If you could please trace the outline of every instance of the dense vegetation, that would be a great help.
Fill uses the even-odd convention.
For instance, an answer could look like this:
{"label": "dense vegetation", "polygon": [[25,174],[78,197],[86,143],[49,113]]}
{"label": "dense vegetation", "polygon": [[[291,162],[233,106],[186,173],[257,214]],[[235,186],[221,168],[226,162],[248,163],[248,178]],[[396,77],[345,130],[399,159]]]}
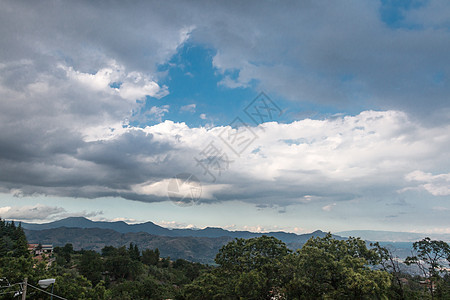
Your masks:
{"label": "dense vegetation", "polygon": [[[21,287],[12,284],[22,282],[26,276],[29,283],[35,286],[39,279],[56,278],[52,293],[68,299],[434,299],[450,299],[450,278],[444,268],[449,266],[450,250],[448,243],[427,239],[414,243],[414,253],[405,263],[417,265],[423,275],[413,277],[400,271],[398,262],[389,250],[377,244],[369,246],[359,238],[350,238],[346,240],[336,240],[331,235],[321,238],[312,238],[300,249],[294,252],[288,249],[284,243],[273,237],[264,236],[250,239],[236,239],[222,247],[217,254],[214,267],[180,259],[173,261],[168,258],[161,258],[158,249],[140,249],[133,243],[122,247],[105,246],[100,253],[90,250],[75,251],[71,244],[56,248],[51,256],[34,257],[28,252],[26,239],[21,226],[0,220],[0,299],[13,299],[14,294]],[[27,299],[46,299],[50,296],[30,287],[27,292]]]}
{"label": "dense vegetation", "polygon": [[233,239],[226,236],[214,238],[202,237],[178,237],[160,236],[143,232],[137,232],[121,233],[111,229],[89,228],[73,228],[62,227],[53,229],[39,230],[30,230],[24,229],[26,235],[29,242],[46,244],[63,245],[70,243],[77,249],[93,250],[100,252],[103,247],[108,246],[120,247],[121,245],[137,244],[140,249],[153,249],[158,248],[162,257],[180,258],[195,262],[199,262],[205,264],[213,264],[215,256],[221,247]]}

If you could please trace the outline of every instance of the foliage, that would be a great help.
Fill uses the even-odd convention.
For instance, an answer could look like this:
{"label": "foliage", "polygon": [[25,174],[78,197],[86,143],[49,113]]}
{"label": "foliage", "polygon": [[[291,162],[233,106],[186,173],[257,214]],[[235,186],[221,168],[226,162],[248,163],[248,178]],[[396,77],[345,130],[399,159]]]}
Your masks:
{"label": "foliage", "polygon": [[146,249],[143,251],[142,252],[142,262],[147,265],[157,265],[158,261],[159,262],[160,257],[160,253],[157,247],[155,250],[150,249]]}
{"label": "foliage", "polygon": [[105,268],[113,280],[124,280],[126,279],[131,280],[137,277],[143,270],[141,265],[138,260],[133,259],[129,251],[123,246],[118,248],[117,248],[113,255],[109,256],[105,261]]}
{"label": "foliage", "polygon": [[428,288],[431,295],[432,299],[436,296],[436,290],[440,291],[441,294],[446,294],[445,283],[441,282],[441,274],[447,274],[447,270],[450,262],[450,247],[446,242],[433,240],[427,237],[420,241],[413,243],[413,247],[415,254],[406,258],[405,263],[409,265],[413,264],[417,265],[422,272],[423,276],[429,281]]}
{"label": "foliage", "polygon": [[[273,288],[283,285],[284,281],[283,275],[281,271],[283,267],[283,259],[291,252],[283,242],[273,237],[265,236],[248,239],[237,239],[222,247],[216,257],[216,263],[219,265],[220,271],[233,279],[231,289],[235,291],[236,296],[248,299],[258,299],[263,298],[268,295]],[[254,280],[254,284],[252,287],[252,280]]]}
{"label": "foliage", "polygon": [[[236,239],[223,246],[217,253],[214,266],[209,266],[180,259],[173,261],[168,257],[162,258],[158,249],[145,249],[141,251],[135,243],[119,247],[105,246],[100,253],[88,250],[75,251],[70,243],[62,247],[55,247],[53,257],[36,260],[26,250],[26,240],[21,226],[0,220],[0,278],[6,278],[0,284],[22,282],[26,276],[29,283],[36,286],[39,279],[55,278],[54,293],[68,299],[234,299],[409,299],[450,299],[450,276],[443,271],[449,260],[449,249],[447,243],[425,239],[414,244],[415,255],[406,260],[411,264],[420,264],[425,276],[412,276],[401,272],[398,261],[390,251],[376,243],[370,248],[359,238],[336,240],[329,234],[322,238],[311,238],[302,248],[292,253],[279,239],[266,236],[248,239]],[[28,294],[29,299],[45,299],[47,295],[30,287]],[[1,288],[6,294],[0,295],[0,299],[10,299],[19,286]],[[425,279],[433,279],[433,289],[427,292],[424,288]]]}
{"label": "foliage", "polygon": [[72,270],[67,270],[62,274],[56,277],[54,289],[54,294],[60,295],[68,299],[104,299],[105,289],[102,281],[93,288],[91,282],[83,276],[78,274]]}
{"label": "foliage", "polygon": [[156,280],[149,276],[147,276],[138,280],[130,281],[125,281],[111,287],[106,294],[106,299],[146,299],[161,299],[168,296],[167,292],[161,284]]}
{"label": "foliage", "polygon": [[329,233],[325,238],[312,238],[299,250],[288,258],[287,268],[292,277],[287,286],[286,291],[289,299],[315,299],[320,298],[343,299],[369,299],[374,298],[383,299],[387,297],[387,292],[390,285],[390,274],[384,271],[373,270],[369,266],[379,263],[380,259],[376,251],[367,248],[365,242],[357,238],[350,238],[346,240],[334,240]]}
{"label": "foliage", "polygon": [[103,261],[101,258],[100,254],[94,251],[90,250],[91,251],[85,251],[81,256],[80,263],[79,261],[78,268],[79,272],[89,280],[93,285],[97,285],[102,279]]}
{"label": "foliage", "polygon": [[55,247],[54,249],[54,253],[58,255],[58,259],[59,259],[58,263],[67,267],[69,266],[71,262],[72,254],[74,253],[73,246],[71,243],[67,243],[64,247]]}
{"label": "foliage", "polygon": [[27,243],[26,237],[20,223],[17,227],[14,221],[8,222],[4,220],[0,219],[0,257],[11,256],[15,257],[28,256]]}

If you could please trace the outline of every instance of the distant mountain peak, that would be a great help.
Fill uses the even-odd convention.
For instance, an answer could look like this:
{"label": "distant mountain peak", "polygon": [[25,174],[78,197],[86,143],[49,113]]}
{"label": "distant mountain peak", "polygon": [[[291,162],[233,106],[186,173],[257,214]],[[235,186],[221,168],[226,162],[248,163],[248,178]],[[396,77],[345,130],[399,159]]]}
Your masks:
{"label": "distant mountain peak", "polygon": [[80,216],[81,217],[73,216],[71,217],[69,217],[54,221],[50,222],[51,223],[57,222],[70,221],[87,221],[92,222],[92,221],[84,217]]}
{"label": "distant mountain peak", "polygon": [[108,222],[106,221],[93,221],[83,217],[69,217],[58,221],[44,224],[33,224],[23,223],[23,228],[31,230],[38,230],[53,229],[62,227],[71,228],[89,228],[110,229],[120,233],[133,233],[144,232],[152,235],[174,237],[203,237],[216,238],[220,237],[241,238],[252,238],[264,235],[271,236],[281,240],[286,243],[303,243],[313,236],[318,237],[322,237],[327,234],[319,229],[309,234],[298,234],[279,231],[280,232],[272,232],[262,233],[246,231],[231,231],[218,227],[207,227],[203,229],[168,229],[155,224],[149,221],[144,223],[134,224],[128,224],[123,221]]}

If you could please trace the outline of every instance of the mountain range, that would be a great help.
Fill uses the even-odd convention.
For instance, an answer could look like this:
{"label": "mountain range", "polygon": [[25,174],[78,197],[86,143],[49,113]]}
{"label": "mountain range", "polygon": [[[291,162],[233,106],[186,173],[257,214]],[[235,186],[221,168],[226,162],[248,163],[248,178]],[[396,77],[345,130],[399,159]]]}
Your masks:
{"label": "mountain range", "polygon": [[[93,221],[83,217],[71,217],[48,223],[41,224],[27,223],[22,223],[22,228],[30,230],[41,230],[58,228],[62,227],[73,228],[90,228],[111,229],[120,233],[131,233],[144,232],[154,235],[172,237],[202,237],[215,238],[220,237],[243,238],[249,238],[258,237],[264,235],[272,236],[286,243],[304,243],[312,236],[317,236],[322,237],[326,235],[325,232],[318,230],[312,233],[299,235],[294,233],[278,232],[257,233],[246,231],[231,231],[220,228],[213,227],[209,227],[202,229],[170,229],[162,227],[151,222],[147,222],[138,224],[128,224],[122,221],[111,222],[99,221]],[[340,238],[338,235],[333,237]]]}
{"label": "mountain range", "polygon": [[[169,256],[173,259],[181,258],[202,263],[214,263],[214,257],[221,247],[235,238],[251,238],[265,235],[272,236],[283,241],[293,250],[301,248],[306,241],[312,237],[324,237],[326,233],[319,230],[306,234],[300,234],[281,232],[275,232],[259,233],[247,231],[231,231],[220,228],[210,227],[202,229],[170,229],[148,222],[137,224],[128,224],[122,221],[111,222],[99,221],[93,221],[83,217],[71,217],[52,222],[40,224],[30,223],[21,223],[30,243],[50,243],[56,246],[63,246],[67,243],[72,243],[76,250],[82,249],[99,251],[105,246],[111,245],[117,247],[133,243],[138,245],[140,249],[153,248],[158,248],[163,257]],[[392,249],[401,257],[405,257],[410,254],[412,243],[427,236],[426,234],[402,232],[361,230],[339,232],[332,236],[337,239],[344,239],[349,236],[358,237],[368,241],[378,241]],[[450,241],[450,234],[430,235],[431,238],[446,241]]]}
{"label": "mountain range", "polygon": [[[159,226],[151,222],[147,222],[139,224],[128,224],[122,221],[112,222],[93,221],[82,217],[72,217],[44,224],[22,223],[29,243],[53,244],[55,246],[63,246],[67,243],[72,243],[76,250],[82,249],[100,251],[104,246],[111,245],[117,247],[133,243],[138,245],[140,249],[149,249],[159,248],[162,257],[169,256],[173,259],[181,258],[204,263],[213,263],[215,255],[222,246],[235,238],[251,238],[265,235],[272,236],[285,242],[289,248],[294,250],[302,247],[305,242],[312,237],[323,237],[327,233],[318,230],[308,234],[298,234],[282,232],[257,233],[246,231],[230,231],[220,228],[208,227],[204,229],[170,229]],[[342,237],[334,235],[335,239],[342,239]]]}

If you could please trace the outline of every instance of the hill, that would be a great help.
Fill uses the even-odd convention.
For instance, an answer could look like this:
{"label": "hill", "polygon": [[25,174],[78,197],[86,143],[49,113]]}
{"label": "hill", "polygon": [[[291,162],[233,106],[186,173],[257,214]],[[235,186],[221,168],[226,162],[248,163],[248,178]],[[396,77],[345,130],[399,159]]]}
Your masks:
{"label": "hill", "polygon": [[[243,238],[249,238],[258,237],[264,235],[272,236],[288,244],[304,244],[311,236],[323,237],[326,233],[322,231],[318,230],[312,233],[298,235],[293,233],[279,232],[256,233],[247,231],[231,231],[220,228],[210,227],[203,229],[170,229],[159,226],[151,222],[147,222],[138,224],[128,224],[122,221],[116,222],[112,222],[92,221],[83,217],[72,217],[48,223],[40,224],[26,223],[22,223],[22,228],[30,230],[36,230],[53,229],[61,227],[74,228],[92,228],[111,229],[120,233],[131,233],[144,232],[153,235],[172,237],[201,237],[216,238],[220,237]],[[340,239],[340,236],[334,236],[334,238]]]}
{"label": "hill", "polygon": [[[168,229],[149,222],[138,224],[128,224],[124,222],[97,222],[81,217],[72,217],[49,223],[41,224],[22,223],[27,238],[30,243],[50,243],[56,246],[63,246],[67,243],[72,243],[76,250],[82,249],[100,251],[104,246],[111,245],[117,247],[133,243],[138,245],[140,249],[159,249],[163,257],[169,256],[174,259],[181,258],[194,262],[213,263],[216,254],[222,246],[235,238],[250,238],[259,237],[263,235],[272,236],[281,240],[286,243],[288,247],[294,250],[301,248],[306,241],[312,237],[324,237],[326,233],[319,230],[312,233],[299,235],[292,233],[279,232],[259,233],[244,231],[230,231],[219,228],[209,227],[201,230],[185,229]],[[343,239],[342,237],[333,236],[337,239]]]}
{"label": "hill", "polygon": [[[229,236],[215,237],[196,237],[182,236],[174,237],[153,235],[145,232],[135,232],[121,233],[111,229],[97,228],[76,228],[60,227],[50,229],[34,230],[24,229],[26,236],[29,243],[53,244],[55,246],[63,246],[67,243],[73,244],[74,249],[78,250],[82,249],[100,251],[103,247],[111,245],[115,247],[126,246],[132,243],[137,244],[140,249],[159,249],[162,257],[170,257],[174,259],[182,258],[194,262],[198,262],[212,264],[216,255],[221,247],[234,238]],[[288,247],[294,250],[300,248],[314,233],[306,235],[302,235],[296,242],[287,243]]]}
{"label": "hill", "polygon": [[159,249],[162,257],[169,257],[176,259],[180,258],[195,262],[208,263],[213,263],[215,255],[222,246],[233,239],[229,237],[212,238],[196,237],[172,237],[152,235],[144,232],[140,232],[120,233],[111,229],[91,228],[75,228],[59,227],[59,228],[36,230],[32,230],[24,229],[29,243],[53,244],[55,246],[63,246],[67,243],[72,243],[75,249],[94,250],[100,252],[103,247],[110,246],[118,247],[132,243],[137,244],[140,249]]}

